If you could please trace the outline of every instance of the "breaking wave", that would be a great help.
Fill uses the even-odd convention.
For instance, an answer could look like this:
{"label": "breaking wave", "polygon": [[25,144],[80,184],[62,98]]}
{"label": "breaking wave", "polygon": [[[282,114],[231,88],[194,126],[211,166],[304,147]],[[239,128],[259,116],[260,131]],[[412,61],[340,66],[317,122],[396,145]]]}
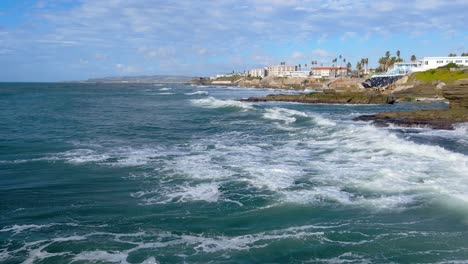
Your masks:
{"label": "breaking wave", "polygon": [[193,105],[206,108],[239,108],[243,110],[248,110],[253,109],[253,106],[247,103],[234,100],[225,100],[217,99],[213,97],[207,97],[209,98],[199,99],[192,99],[191,101]]}

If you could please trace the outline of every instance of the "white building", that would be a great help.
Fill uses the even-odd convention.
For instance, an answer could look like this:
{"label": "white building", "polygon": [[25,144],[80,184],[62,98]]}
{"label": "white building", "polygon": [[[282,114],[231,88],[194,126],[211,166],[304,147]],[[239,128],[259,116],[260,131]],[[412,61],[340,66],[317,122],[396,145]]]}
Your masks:
{"label": "white building", "polygon": [[285,72],[283,76],[286,77],[296,77],[305,78],[309,77],[311,72],[309,71],[292,71],[290,72]]}
{"label": "white building", "polygon": [[274,66],[269,66],[265,68],[267,72],[267,76],[280,77],[284,77],[286,73],[292,72],[297,70],[297,66],[283,65],[278,65]]}
{"label": "white building", "polygon": [[417,71],[416,69],[421,67],[422,62],[420,61],[416,61],[412,62],[398,62],[393,65],[393,68],[389,69],[389,72],[392,74],[406,74],[410,72]]}
{"label": "white building", "polygon": [[348,72],[348,68],[339,66],[340,67],[316,67],[312,68],[312,76],[316,78],[328,78],[333,77],[346,75]]}
{"label": "white building", "polygon": [[456,57],[425,57],[420,61],[421,63],[421,67],[417,69],[420,71],[430,70],[428,69],[433,69],[446,65],[450,63],[454,63],[458,65],[464,66],[468,66],[468,57],[463,57],[460,56]]}
{"label": "white building", "polygon": [[407,74],[413,72],[417,72],[424,71],[432,69],[435,69],[439,67],[444,66],[450,63],[454,63],[461,66],[468,66],[468,57],[425,57],[421,60],[413,62],[405,62],[395,63],[391,69],[389,69],[388,73],[393,74]]}
{"label": "white building", "polygon": [[266,76],[266,70],[264,69],[253,69],[249,71],[248,74],[251,77],[260,77],[262,78]]}

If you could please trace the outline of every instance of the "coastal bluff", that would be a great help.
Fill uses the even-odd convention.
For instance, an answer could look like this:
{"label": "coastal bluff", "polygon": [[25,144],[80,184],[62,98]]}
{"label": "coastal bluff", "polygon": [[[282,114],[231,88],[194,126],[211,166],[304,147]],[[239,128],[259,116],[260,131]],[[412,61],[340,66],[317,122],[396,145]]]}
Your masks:
{"label": "coastal bluff", "polygon": [[449,107],[452,109],[463,109],[463,108],[468,110],[468,79],[464,79],[455,82],[452,84],[446,86],[442,91],[443,97],[447,99],[450,103]]}
{"label": "coastal bluff", "polygon": [[380,126],[387,126],[391,124],[407,127],[421,126],[436,129],[454,130],[454,124],[468,122],[468,79],[462,79],[444,87],[442,91],[443,97],[449,101],[449,109],[429,110],[408,111],[400,112],[390,112],[380,113],[373,115],[365,115],[352,119],[358,121],[372,121],[373,124]]}

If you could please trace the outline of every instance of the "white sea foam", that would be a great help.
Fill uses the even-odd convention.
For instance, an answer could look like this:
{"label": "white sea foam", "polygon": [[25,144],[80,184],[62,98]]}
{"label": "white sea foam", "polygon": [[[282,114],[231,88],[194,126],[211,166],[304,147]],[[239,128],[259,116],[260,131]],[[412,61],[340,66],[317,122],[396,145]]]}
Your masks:
{"label": "white sea foam", "polygon": [[161,91],[167,91],[172,90],[172,88],[164,87],[159,89]]}
{"label": "white sea foam", "polygon": [[[290,132],[287,138],[273,141],[255,138],[251,139],[246,135],[221,134],[212,138],[200,140],[191,144],[190,155],[183,155],[172,163],[165,164],[179,173],[193,179],[211,179],[246,182],[254,188],[272,191],[278,195],[280,203],[335,203],[347,206],[362,206],[382,210],[402,209],[417,202],[424,197],[438,196],[468,202],[467,190],[468,186],[468,159],[465,155],[449,151],[437,146],[423,145],[399,138],[390,131],[366,125],[357,125],[350,123],[338,124],[331,120],[314,113],[306,113],[293,110],[289,111],[275,107],[262,113],[263,118],[290,123],[297,117],[310,117],[315,125],[296,131]],[[216,146],[208,151],[204,151],[208,146]]]}
{"label": "white sea foam", "polygon": [[191,95],[189,96],[196,95],[206,95],[210,94],[206,91],[194,91],[196,92],[186,93],[184,94],[187,95]]}
{"label": "white sea foam", "polygon": [[96,262],[100,261],[101,262],[120,263],[125,264],[127,263],[128,253],[121,252],[117,251],[113,252],[110,252],[98,250],[97,251],[93,251],[89,252],[90,251],[80,253],[76,255],[73,259],[74,263],[76,261]]}
{"label": "white sea foam", "polygon": [[199,107],[210,108],[225,108],[232,107],[239,108],[244,110],[248,110],[253,109],[252,105],[247,103],[233,100],[223,100],[217,99],[213,97],[207,97],[209,98],[199,99],[192,99],[191,102],[194,105]]}
{"label": "white sea foam", "polygon": [[174,95],[174,93],[168,92],[160,92],[162,93],[157,93],[157,95]]}
{"label": "white sea foam", "polygon": [[[166,191],[164,195],[160,196],[161,190],[156,190],[152,192],[139,192],[132,195],[139,198],[144,196],[143,201],[147,204],[156,204],[177,203],[181,203],[198,201],[202,201],[211,203],[214,202],[218,202],[220,195],[218,184],[204,183],[206,184],[200,184],[193,186],[180,186],[170,191]],[[157,196],[152,196],[155,194],[160,194]]]}
{"label": "white sea foam", "polygon": [[88,163],[95,163],[116,166],[121,166],[126,167],[146,165],[157,158],[170,153],[161,153],[161,149],[157,147],[152,148],[146,147],[139,148],[129,147],[106,147],[96,144],[94,149],[75,149],[51,155],[44,159],[55,161],[63,160],[63,161],[75,164]]}
{"label": "white sea foam", "polygon": [[276,108],[268,108],[263,115],[264,118],[272,120],[279,120],[284,122],[288,124],[296,122],[296,117],[298,116],[307,117],[307,114],[303,112],[283,108],[279,108],[275,107]]}

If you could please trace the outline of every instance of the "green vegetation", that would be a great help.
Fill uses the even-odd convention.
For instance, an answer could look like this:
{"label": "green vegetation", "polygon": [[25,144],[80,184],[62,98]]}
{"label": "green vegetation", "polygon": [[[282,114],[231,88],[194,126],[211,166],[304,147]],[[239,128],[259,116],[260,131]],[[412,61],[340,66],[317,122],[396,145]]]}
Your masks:
{"label": "green vegetation", "polygon": [[[376,72],[384,72],[386,71],[394,65],[395,63],[404,61],[403,60],[400,56],[402,54],[401,53],[398,49],[396,52],[397,57],[391,55],[390,51],[386,51],[385,56],[378,59],[379,66],[380,67],[376,68]],[[413,55],[416,61],[415,57],[413,54],[412,59],[413,59]]]}
{"label": "green vegetation", "polygon": [[218,81],[229,81],[233,82],[238,80],[242,78],[242,76],[238,75],[233,75],[235,76],[224,77],[220,77],[215,80]]}
{"label": "green vegetation", "polygon": [[262,77],[255,77],[248,75],[250,76],[246,77],[246,80],[252,81],[253,80],[262,80]]}
{"label": "green vegetation", "polygon": [[456,68],[449,65],[444,66],[438,69],[433,69],[422,72],[418,72],[411,75],[410,80],[414,81],[415,80],[427,83],[435,81],[442,81],[446,83],[450,83],[457,80],[468,78],[468,70],[458,70],[452,71],[451,68]]}

